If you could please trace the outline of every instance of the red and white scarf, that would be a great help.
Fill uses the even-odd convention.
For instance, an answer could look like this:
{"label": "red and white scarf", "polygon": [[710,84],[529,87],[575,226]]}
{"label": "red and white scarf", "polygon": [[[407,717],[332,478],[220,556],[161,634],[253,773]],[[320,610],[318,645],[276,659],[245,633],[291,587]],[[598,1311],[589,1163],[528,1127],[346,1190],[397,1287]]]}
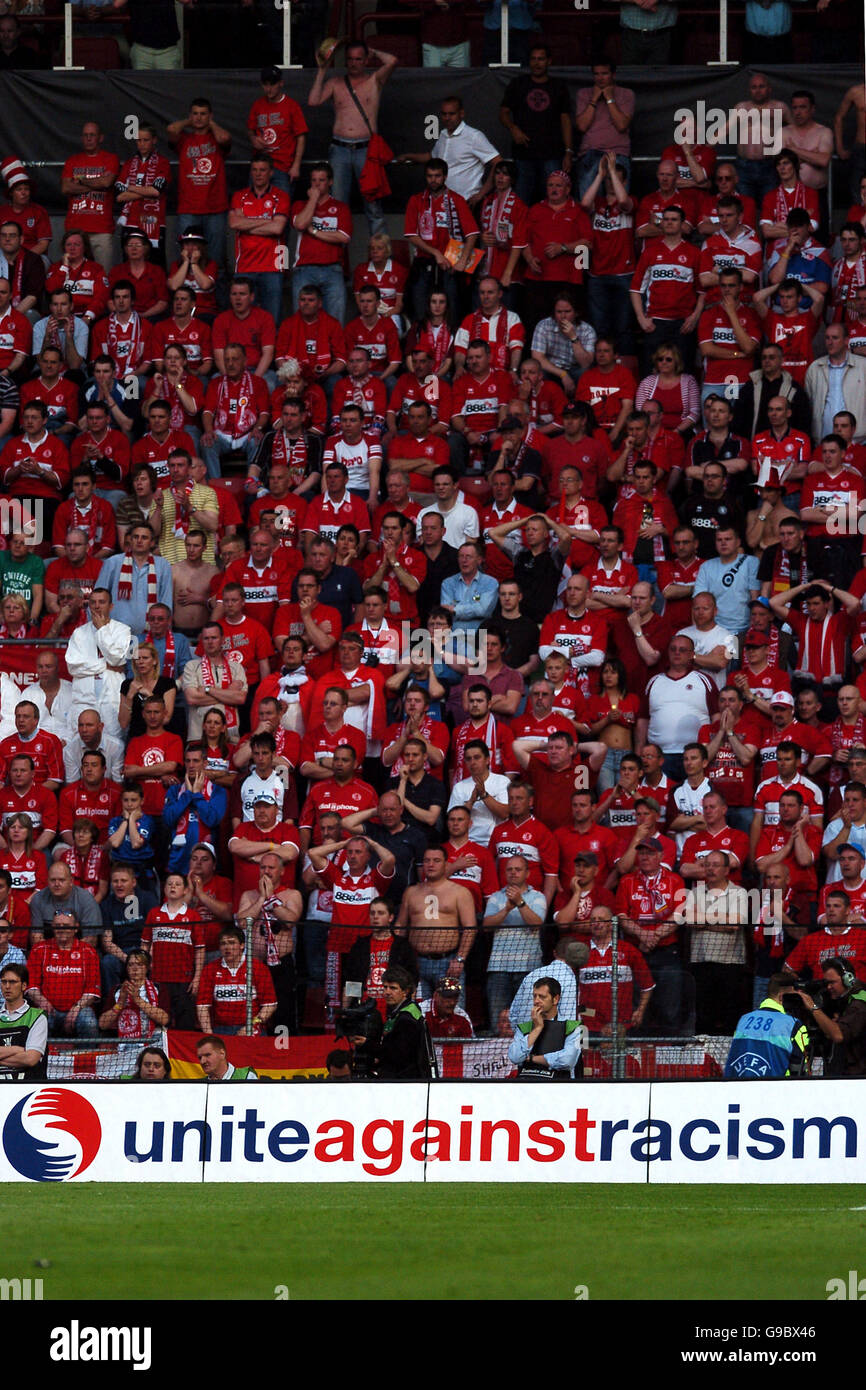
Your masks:
{"label": "red and white scarf", "polygon": [[[166,634],[165,644],[165,653],[160,671],[160,676],[172,679],[174,678],[175,652],[175,642],[173,633],[170,629]],[[144,642],[153,646],[157,651],[155,641],[150,632],[146,630],[144,636]]]}
{"label": "red and white scarf", "polygon": [[84,889],[97,889],[99,885],[100,871],[103,861],[104,851],[99,845],[93,845],[86,855],[82,856],[75,847],[69,848],[63,857],[77,886]]}
{"label": "red and white scarf", "polygon": [[[203,655],[201,659],[201,674],[202,686],[223,689],[231,685],[233,678],[228,659],[222,660],[219,678],[216,678],[214,667],[208,655]],[[230,705],[222,706],[229,730],[239,728],[239,717],[237,708]]]}
{"label": "red and white scarf", "polygon": [[169,490],[174,502],[175,510],[173,533],[176,536],[184,537],[188,534],[191,514],[190,501],[195,484],[193,480],[188,480],[181,490],[172,485]]}
{"label": "red and white scarf", "polygon": [[17,306],[22,296],[24,263],[25,257],[22,249],[16,258],[14,266],[10,275],[8,259],[7,263],[7,275],[12,293],[11,300],[13,307]]}
{"label": "red and white scarf", "polygon": [[108,317],[107,345],[109,354],[115,361],[119,365],[128,371],[134,371],[138,365],[143,354],[143,335],[140,316],[133,309],[129,322],[131,331],[128,337],[124,336],[124,341],[128,343],[128,352],[124,355],[118,356],[117,348],[120,341],[117,324],[117,316],[112,312]]}
{"label": "red and white scarf", "polygon": [[789,906],[793,891],[789,889],[784,893],[781,906],[781,913],[776,914],[774,910],[775,890],[764,889],[761,894],[762,902],[758,921],[755,925],[753,938],[756,950],[768,946],[770,958],[781,958],[784,950],[784,928],[783,917]]}
{"label": "red and white scarf", "polygon": [[815,680],[819,682],[832,678],[841,677],[842,671],[837,663],[838,624],[833,622],[834,614],[829,612],[819,624],[808,619],[804,622],[800,669],[812,675]]}
{"label": "red and white scarf", "polygon": [[[147,1015],[127,1000],[118,1017],[118,1035],[123,1038],[146,1039],[154,1030],[154,1026]],[[151,981],[146,979],[139,991],[139,998],[144,997],[153,1008],[158,1007],[159,997],[157,988]]]}
{"label": "red and white scarf", "polygon": [[806,208],[806,188],[798,179],[789,195],[781,183],[775,191],[774,214],[774,222],[781,225],[786,223],[787,216],[792,208]]}
{"label": "red and white scarf", "polygon": [[[124,556],[118,579],[117,594],[118,600],[128,602],[132,600],[133,586],[133,560],[131,554],[127,552]],[[147,585],[147,608],[158,602],[158,593],[155,560],[151,555],[147,561],[148,568]]]}
{"label": "red and white scarf", "polygon": [[[158,174],[160,155],[155,151],[144,160],[138,153],[130,160],[127,182],[128,187],[154,187]],[[132,204],[137,218],[136,223],[152,242],[157,242],[159,233],[159,221],[160,199],[138,199]],[[129,213],[127,213],[127,225],[132,225],[129,220]]]}
{"label": "red and white scarf", "polygon": [[264,901],[261,910],[261,923],[266,945],[266,962],[269,967],[273,967],[279,965],[279,955],[277,949],[274,929],[274,925],[278,920],[275,915],[274,908],[282,905],[280,898],[275,894]]}
{"label": "red and white scarf", "polygon": [[[255,395],[252,374],[246,370],[237,384],[237,409],[233,422],[233,433],[236,438],[248,434],[255,426],[258,415],[254,405]],[[218,381],[216,418],[220,422],[229,423],[232,419],[228,406],[230,394],[227,379],[224,375]],[[220,423],[219,428],[223,429],[224,425]]]}
{"label": "red and white scarf", "polygon": [[513,227],[512,214],[516,196],[513,190],[509,189],[500,198],[492,195],[486,200],[481,210],[482,231],[495,236],[495,245],[487,248],[482,274],[489,274],[493,255],[497,245],[501,248],[504,244],[508,243],[513,235]]}
{"label": "red and white scarf", "polygon": [[88,555],[98,548],[102,538],[102,526],[98,523],[96,500],[92,499],[90,505],[86,511],[82,511],[73,498],[71,516],[69,524],[70,528],[76,528],[84,531],[88,538]]}
{"label": "red and white scarf", "polygon": [[491,366],[496,369],[506,369],[508,365],[508,312],[503,304],[499,310],[496,327],[495,338],[490,334],[490,319],[486,318],[479,309],[474,315],[472,327],[472,338],[489,342],[491,357]]}
{"label": "red and white scarf", "polygon": [[[160,399],[166,401],[170,406],[171,413],[170,422],[172,430],[180,430],[184,428],[189,419],[180,399],[176,387],[165,378],[154,393],[153,399]],[[182,387],[186,378],[186,373],[181,379]]]}

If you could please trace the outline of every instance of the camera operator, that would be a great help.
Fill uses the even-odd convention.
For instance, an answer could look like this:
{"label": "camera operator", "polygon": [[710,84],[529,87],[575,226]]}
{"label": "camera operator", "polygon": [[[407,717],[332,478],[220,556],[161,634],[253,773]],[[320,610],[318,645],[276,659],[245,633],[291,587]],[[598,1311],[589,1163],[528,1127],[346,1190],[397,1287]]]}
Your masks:
{"label": "camera operator", "polygon": [[795,992],[790,978],[781,972],[769,977],[766,996],[759,1007],[745,1014],[738,1020],[723,1074],[729,1079],[776,1079],[807,1074],[809,1057],[809,1036],[806,1026],[786,1010],[782,997]]}
{"label": "camera operator", "polygon": [[824,1076],[853,1078],[866,1076],[866,988],[843,959],[835,958],[825,962],[823,966],[824,1001],[818,1002],[809,993],[799,989],[795,990],[813,1021],[832,1045],[824,1057]]}
{"label": "camera operator", "polygon": [[371,1074],[375,1079],[431,1079],[437,1075],[435,1056],[426,1023],[413,998],[415,982],[408,971],[396,966],[387,968],[381,980],[388,1011],[380,1041],[354,1035],[350,1040],[355,1050],[356,1061],[368,1060]]}

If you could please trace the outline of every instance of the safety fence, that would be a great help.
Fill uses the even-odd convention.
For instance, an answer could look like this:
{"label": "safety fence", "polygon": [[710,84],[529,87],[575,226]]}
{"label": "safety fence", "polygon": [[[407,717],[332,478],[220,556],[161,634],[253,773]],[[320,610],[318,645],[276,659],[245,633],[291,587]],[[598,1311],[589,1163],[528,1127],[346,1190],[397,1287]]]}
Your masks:
{"label": "safety fence", "polygon": [[[586,1082],[720,1079],[731,1040],[726,1037],[704,1037],[628,1040],[624,1046],[584,1035],[580,1079]],[[175,1079],[195,1079],[202,1074],[195,1061],[195,1043],[199,1035],[158,1029],[146,1040],[119,1040],[105,1037],[51,1040],[48,1055],[48,1080],[58,1082],[115,1081],[134,1076],[138,1056],[145,1047],[160,1047],[170,1059]],[[319,1034],[293,1038],[225,1038],[228,1055],[236,1064],[253,1065],[260,1075],[273,1080],[321,1079],[326,1074],[326,1055],[344,1045],[335,1042],[333,1034]],[[440,1081],[456,1080],[485,1082],[516,1079],[516,1068],[507,1056],[510,1038],[434,1039]]]}

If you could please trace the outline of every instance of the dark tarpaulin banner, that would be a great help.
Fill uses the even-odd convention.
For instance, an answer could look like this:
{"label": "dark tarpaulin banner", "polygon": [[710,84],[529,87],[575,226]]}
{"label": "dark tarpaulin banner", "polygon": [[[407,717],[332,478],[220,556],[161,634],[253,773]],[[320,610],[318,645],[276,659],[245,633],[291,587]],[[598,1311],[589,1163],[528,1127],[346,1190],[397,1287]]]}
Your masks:
{"label": "dark tarpaulin banner", "polygon": [[[36,200],[58,213],[65,205],[60,193],[60,165],[79,148],[83,122],[97,118],[105,133],[105,145],[123,159],[134,153],[136,121],[154,122],[159,130],[185,114],[193,97],[207,95],[219,122],[233,134],[231,160],[245,162],[251,152],[246,125],[248,109],[261,92],[256,71],[196,70],[169,73],[120,70],[106,73],[54,72],[5,73],[0,78],[0,156],[17,155],[36,170]],[[381,108],[380,132],[397,154],[428,149],[435,138],[439,102],[451,92],[461,95],[468,123],[481,128],[503,155],[511,154],[510,139],[497,118],[505,89],[517,70],[476,69],[471,72],[425,69],[398,69],[386,84]],[[618,68],[616,81],[635,90],[637,112],[632,130],[632,153],[638,156],[656,156],[674,138],[674,113],[679,109],[697,110],[697,103],[727,111],[747,96],[747,68],[679,67],[663,69]],[[775,96],[785,100],[804,85],[815,93],[817,119],[829,125],[847,88],[863,79],[863,63],[832,67],[793,66],[769,70]],[[333,118],[333,107],[310,108],[305,104],[315,76],[307,69],[286,73],[286,89],[302,106],[310,128],[306,159],[326,158]],[[399,211],[421,180],[417,167],[390,165],[387,174],[394,190],[385,207]],[[591,83],[588,67],[555,68],[553,72],[568,81],[573,99],[579,87]],[[229,176],[232,188],[244,185],[243,167],[233,167]]]}

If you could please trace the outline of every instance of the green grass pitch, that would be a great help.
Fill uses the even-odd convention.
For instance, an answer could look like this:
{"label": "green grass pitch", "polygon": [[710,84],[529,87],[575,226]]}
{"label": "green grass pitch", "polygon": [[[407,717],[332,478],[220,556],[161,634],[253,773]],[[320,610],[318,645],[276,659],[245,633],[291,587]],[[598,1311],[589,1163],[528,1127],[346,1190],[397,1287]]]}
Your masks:
{"label": "green grass pitch", "polygon": [[[16,1268],[4,1273],[43,1278],[45,1300],[104,1299],[274,1299],[281,1285],[292,1300],[351,1299],[410,1299],[498,1299],[514,1297],[518,1273],[521,1298],[574,1301],[576,1286],[587,1286],[589,1300],[825,1299],[827,1281],[862,1266],[866,1220],[866,1186],[701,1185],[677,1187],[497,1184],[389,1185],[310,1184],[102,1185],[86,1184],[7,1186],[4,1207],[15,1225]],[[790,1224],[832,1234],[832,1240],[777,1238]]]}

